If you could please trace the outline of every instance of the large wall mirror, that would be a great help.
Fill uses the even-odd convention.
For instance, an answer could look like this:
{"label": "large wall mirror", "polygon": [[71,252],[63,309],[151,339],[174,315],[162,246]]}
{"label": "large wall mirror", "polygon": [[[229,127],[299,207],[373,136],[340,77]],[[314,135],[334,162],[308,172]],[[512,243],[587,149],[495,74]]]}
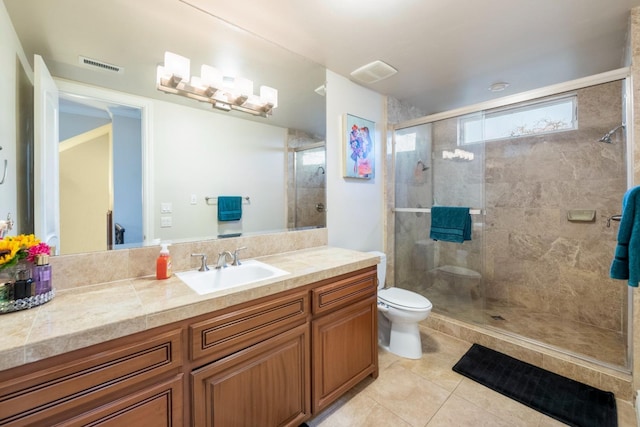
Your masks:
{"label": "large wall mirror", "polygon": [[[164,240],[174,241],[199,240],[226,236],[325,226],[325,100],[323,91],[326,75],[323,67],[214,17],[215,11],[207,10],[209,2],[190,0],[154,0],[153,4],[124,0],[89,1],[65,0],[3,0],[28,59],[40,54],[59,89],[60,188],[60,250],[61,254],[134,247]],[[226,75],[236,75],[253,80],[255,88],[264,85],[278,89],[278,105],[267,118],[240,112],[215,110],[209,104],[156,90],[156,68],[163,62],[165,50],[191,59],[191,75],[199,75],[201,64],[217,67]],[[242,196],[242,220],[234,222],[217,221],[217,196]],[[30,225],[17,222],[18,232],[30,232]],[[107,211],[111,211],[112,226],[106,227]],[[93,182],[103,173],[110,181]],[[88,64],[82,58],[92,59],[104,65]],[[102,185],[105,196],[95,196]],[[113,237],[104,236],[107,228]],[[36,199],[34,211],[40,210]],[[20,187],[18,193],[30,191]]]}

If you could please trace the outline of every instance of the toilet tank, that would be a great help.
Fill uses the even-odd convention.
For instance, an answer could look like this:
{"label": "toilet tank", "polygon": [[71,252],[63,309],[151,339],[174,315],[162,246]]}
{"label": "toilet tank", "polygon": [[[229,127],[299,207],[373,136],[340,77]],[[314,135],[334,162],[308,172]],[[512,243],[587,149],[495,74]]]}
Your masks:
{"label": "toilet tank", "polygon": [[386,254],[382,252],[378,251],[372,251],[368,254],[379,256],[380,257],[380,261],[377,266],[378,289],[384,288],[386,277]]}

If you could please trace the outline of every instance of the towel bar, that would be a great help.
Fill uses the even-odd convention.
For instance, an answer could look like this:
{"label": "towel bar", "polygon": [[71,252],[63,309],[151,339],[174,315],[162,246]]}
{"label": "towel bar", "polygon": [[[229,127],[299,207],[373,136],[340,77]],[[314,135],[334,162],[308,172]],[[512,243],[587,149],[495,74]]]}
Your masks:
{"label": "towel bar", "polygon": [[[394,212],[399,212],[420,213],[431,213],[431,209],[429,208],[392,208],[393,213]],[[480,209],[470,209],[469,212],[472,215],[480,215],[484,212]]]}
{"label": "towel bar", "polygon": [[[218,196],[206,196],[205,199],[206,204],[211,205],[217,205]],[[250,198],[249,196],[245,196],[244,198],[243,196],[243,204],[250,204]]]}

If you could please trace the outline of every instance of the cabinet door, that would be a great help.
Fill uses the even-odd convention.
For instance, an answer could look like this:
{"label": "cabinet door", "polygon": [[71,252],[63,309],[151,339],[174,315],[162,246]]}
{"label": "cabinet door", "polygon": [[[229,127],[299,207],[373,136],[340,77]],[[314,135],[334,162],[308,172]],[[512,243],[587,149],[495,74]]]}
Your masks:
{"label": "cabinet door", "polygon": [[313,400],[313,413],[317,413],[323,409],[367,376],[377,377],[378,371],[377,334],[377,317],[376,298],[372,297],[312,321],[312,332]]}
{"label": "cabinet door", "polygon": [[149,387],[106,405],[59,424],[66,427],[77,427],[89,425],[94,426],[109,427],[132,426],[140,427],[144,426],[155,427],[169,426],[177,427],[182,426],[183,416],[183,374],[179,374],[174,379]]}
{"label": "cabinet door", "polygon": [[219,427],[236,426],[258,427],[297,426],[310,416],[310,365],[308,324],[304,324],[192,372],[193,420],[195,426],[215,426]]}

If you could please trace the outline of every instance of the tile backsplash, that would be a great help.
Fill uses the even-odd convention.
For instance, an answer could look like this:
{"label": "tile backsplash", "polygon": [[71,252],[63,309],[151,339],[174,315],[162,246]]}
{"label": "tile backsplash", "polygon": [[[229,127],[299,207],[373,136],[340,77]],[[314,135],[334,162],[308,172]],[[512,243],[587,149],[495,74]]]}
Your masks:
{"label": "tile backsplash", "polygon": [[[51,258],[54,288],[58,290],[62,290],[120,280],[155,275],[155,262],[160,250],[160,245],[140,248],[57,256]],[[241,253],[241,258],[246,259],[327,245],[327,228],[319,228],[298,231],[278,232],[253,236],[242,236],[235,238],[179,243],[170,246],[173,272],[197,268],[200,258],[191,257],[191,253],[203,253],[207,255],[209,265],[215,262],[219,253],[225,250],[233,251],[237,248],[246,247]]]}

